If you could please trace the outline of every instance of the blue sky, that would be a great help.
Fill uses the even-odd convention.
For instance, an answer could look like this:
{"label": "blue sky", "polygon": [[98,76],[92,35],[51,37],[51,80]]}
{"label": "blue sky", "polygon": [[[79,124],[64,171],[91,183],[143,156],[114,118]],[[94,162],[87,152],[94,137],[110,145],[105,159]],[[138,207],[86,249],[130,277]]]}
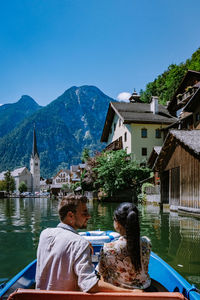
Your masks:
{"label": "blue sky", "polygon": [[191,57],[192,53],[200,47],[200,19],[199,15],[200,7],[200,0],[5,0],[0,0],[0,104],[19,101],[20,96],[26,94],[32,97],[41,105],[46,105],[55,99],[71,86],[94,85],[101,89],[107,95],[116,99],[121,92],[133,92],[134,87],[138,93],[148,82],[152,81],[160,74],[166,70],[171,63],[180,63]]}

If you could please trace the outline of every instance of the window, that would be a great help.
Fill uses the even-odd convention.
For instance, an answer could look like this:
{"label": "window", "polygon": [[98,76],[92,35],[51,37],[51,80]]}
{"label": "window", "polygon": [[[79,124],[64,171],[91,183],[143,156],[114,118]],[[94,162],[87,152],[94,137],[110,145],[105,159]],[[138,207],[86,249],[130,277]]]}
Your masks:
{"label": "window", "polygon": [[200,112],[196,113],[195,117],[196,121],[196,122],[200,121],[200,113],[198,113]]}
{"label": "window", "polygon": [[146,128],[142,128],[141,131],[141,137],[143,138],[147,138],[147,129]]}
{"label": "window", "polygon": [[116,123],[114,123],[114,132],[116,128]]}
{"label": "window", "polygon": [[124,140],[126,143],[127,139],[127,132],[125,132],[124,135]]}
{"label": "window", "polygon": [[161,130],[160,129],[156,129],[155,132],[155,137],[157,138],[161,138]]}
{"label": "window", "polygon": [[35,166],[38,166],[38,163],[36,161]]}
{"label": "window", "polygon": [[142,156],[147,156],[147,148],[142,148]]}

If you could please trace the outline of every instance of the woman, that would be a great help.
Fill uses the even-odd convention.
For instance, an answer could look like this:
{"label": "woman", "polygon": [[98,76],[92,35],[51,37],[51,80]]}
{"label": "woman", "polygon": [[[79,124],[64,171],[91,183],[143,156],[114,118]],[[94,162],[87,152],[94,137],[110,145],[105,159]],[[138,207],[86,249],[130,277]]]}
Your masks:
{"label": "woman", "polygon": [[99,272],[105,281],[124,288],[135,289],[135,288],[146,289],[150,286],[151,282],[148,272],[148,267],[151,249],[151,241],[146,237],[140,237],[140,230],[138,212],[137,207],[131,203],[121,203],[114,213],[114,227],[116,231],[120,233],[121,237],[116,241],[105,244],[100,254],[100,259],[98,269]]}

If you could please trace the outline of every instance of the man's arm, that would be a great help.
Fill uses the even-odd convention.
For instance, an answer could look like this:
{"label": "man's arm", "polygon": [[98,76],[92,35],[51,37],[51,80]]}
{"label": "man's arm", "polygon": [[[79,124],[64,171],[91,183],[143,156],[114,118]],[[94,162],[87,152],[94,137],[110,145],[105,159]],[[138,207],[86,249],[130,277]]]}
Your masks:
{"label": "man's arm", "polygon": [[91,293],[102,292],[133,292],[139,293],[143,292],[143,290],[135,289],[134,290],[121,288],[113,285],[109,283],[105,282],[101,279],[87,292]]}

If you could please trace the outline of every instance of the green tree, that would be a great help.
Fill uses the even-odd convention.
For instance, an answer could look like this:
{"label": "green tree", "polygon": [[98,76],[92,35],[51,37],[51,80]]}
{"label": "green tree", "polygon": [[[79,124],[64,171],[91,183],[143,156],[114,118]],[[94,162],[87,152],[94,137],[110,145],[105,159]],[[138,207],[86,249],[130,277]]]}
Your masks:
{"label": "green tree", "polygon": [[117,151],[107,151],[96,157],[96,161],[94,164],[94,159],[92,160],[93,168],[91,173],[91,167],[85,175],[86,180],[82,179],[82,187],[84,190],[88,190],[87,187],[88,185],[91,191],[91,187],[93,187],[93,190],[101,191],[103,195],[111,196],[117,192],[127,189],[133,189],[139,193],[140,187],[140,181],[145,178],[149,177],[150,169],[145,167],[141,167],[137,161],[131,161],[130,157],[125,150],[119,150]]}
{"label": "green tree", "polygon": [[6,190],[9,194],[9,192],[13,192],[15,190],[16,186],[14,178],[11,176],[11,173],[9,169],[6,173],[5,172],[4,178],[6,185]]}
{"label": "green tree", "polygon": [[181,82],[188,69],[189,70],[200,71],[200,47],[198,50],[193,53],[191,58],[186,60],[186,61],[187,62],[178,64],[179,65],[173,64],[169,65],[169,66],[166,71],[165,71],[160,75],[152,82],[150,82],[146,85],[146,89],[140,91],[141,99],[142,101],[146,102],[150,102],[152,96],[158,96],[159,98],[159,102],[164,105],[166,105],[167,101],[170,101]]}
{"label": "green tree", "polygon": [[20,181],[19,187],[20,188],[18,188],[20,193],[26,192],[27,190],[27,186],[23,180],[21,183]]}
{"label": "green tree", "polygon": [[6,189],[6,184],[5,180],[0,180],[0,191],[5,191]]}
{"label": "green tree", "polygon": [[76,183],[71,184],[71,188],[73,192],[79,187],[81,186],[81,183],[80,182],[76,182]]}
{"label": "green tree", "polygon": [[84,148],[82,152],[81,158],[82,162],[86,163],[90,157],[90,150],[88,148]]}

